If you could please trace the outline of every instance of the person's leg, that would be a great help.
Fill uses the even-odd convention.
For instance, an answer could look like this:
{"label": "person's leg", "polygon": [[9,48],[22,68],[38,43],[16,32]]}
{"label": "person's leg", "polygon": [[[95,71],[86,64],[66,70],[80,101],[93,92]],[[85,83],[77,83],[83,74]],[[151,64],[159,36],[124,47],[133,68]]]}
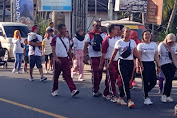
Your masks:
{"label": "person's leg", "polygon": [[18,72],[22,71],[21,70],[21,67],[23,55],[23,53],[19,53],[19,61],[18,68]]}
{"label": "person's leg", "polygon": [[[106,96],[110,94],[109,90],[110,80],[110,76],[109,71],[106,67],[106,73],[105,86],[104,93],[103,91],[104,96]],[[107,66],[109,62],[108,61],[106,58],[105,62],[105,66]]]}
{"label": "person's leg", "polygon": [[112,65],[110,69],[109,70],[110,74],[110,78],[111,82],[110,91],[112,94],[112,95],[116,97],[117,96],[116,91],[116,81],[118,78],[118,72],[117,67],[118,69],[118,65],[117,61],[113,61],[115,62],[112,62]]}
{"label": "person's leg", "polygon": [[80,55],[79,62],[79,79],[84,79],[84,73],[83,75],[84,69],[84,62],[83,64],[84,57],[83,50],[80,50],[80,54],[79,57]]}
{"label": "person's leg", "polygon": [[148,92],[149,92],[153,89],[157,82],[156,73],[155,63],[153,61],[150,65],[149,63],[149,68],[151,69],[148,70],[149,74],[149,85]]}
{"label": "person's leg", "polygon": [[47,69],[48,60],[48,55],[45,55],[45,70],[47,74],[48,68]]}
{"label": "person's leg", "polygon": [[14,69],[16,69],[19,63],[19,53],[15,53],[15,58]]}
{"label": "person's leg", "polygon": [[163,76],[162,69],[158,75],[159,77],[158,78],[159,82],[159,86],[160,94],[162,92],[163,88],[164,74]]}
{"label": "person's leg", "polygon": [[61,60],[63,66],[61,67],[63,67],[62,70],[67,84],[71,92],[74,90],[76,90],[76,87],[74,83],[72,78],[71,77],[71,73],[70,64],[68,63],[69,59],[67,58],[63,58],[63,60]]}
{"label": "person's leg", "polygon": [[30,62],[29,60],[30,64],[30,78],[33,78],[33,69],[35,65],[35,58],[32,54],[30,57]]}
{"label": "person's leg", "polygon": [[58,90],[58,79],[61,72],[62,67],[62,63],[56,63],[55,59],[54,61],[53,66],[53,83],[52,92],[56,90]]}
{"label": "person's leg", "polygon": [[96,93],[100,90],[99,89],[100,82],[102,78],[102,71],[100,70],[99,69],[100,57],[93,57],[95,58],[91,58],[91,62],[92,74],[92,80],[93,88],[93,92]]}
{"label": "person's leg", "polygon": [[162,93],[168,97],[170,96],[172,87],[172,80],[173,80],[176,69],[174,65],[172,64],[168,64],[161,66],[162,71],[165,76],[165,80],[166,78],[165,82],[164,93]]}
{"label": "person's leg", "polygon": [[53,58],[52,52],[49,56],[49,67],[51,71],[52,69],[53,61],[52,57]]}
{"label": "person's leg", "polygon": [[[126,93],[127,99],[129,102],[131,100],[130,91],[129,85],[133,70],[133,61],[128,61],[120,60],[119,64],[120,68],[119,66],[120,73],[122,80],[125,93]],[[121,95],[123,95],[123,93],[121,90]],[[122,97],[124,96],[119,96]]]}
{"label": "person's leg", "polygon": [[35,59],[36,65],[39,70],[39,72],[41,76],[41,78],[43,78],[43,74],[42,63],[41,56],[35,56]]}
{"label": "person's leg", "polygon": [[79,63],[78,62],[79,58],[79,54],[77,50],[76,49],[75,57],[73,65],[73,72],[72,70],[73,74],[77,73],[79,69],[78,65]]}

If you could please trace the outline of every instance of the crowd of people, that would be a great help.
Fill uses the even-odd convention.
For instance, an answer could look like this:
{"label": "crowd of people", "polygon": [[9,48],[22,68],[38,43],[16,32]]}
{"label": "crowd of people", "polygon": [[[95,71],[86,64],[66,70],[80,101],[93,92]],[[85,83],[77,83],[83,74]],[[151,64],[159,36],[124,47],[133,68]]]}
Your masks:
{"label": "crowd of people", "polygon": [[[78,73],[78,81],[84,81],[84,63],[87,63],[88,58],[88,54],[91,62],[92,84],[92,93],[94,97],[98,97],[102,96],[106,99],[121,105],[127,105],[131,109],[135,104],[131,98],[130,89],[136,84],[135,79],[135,73],[142,75],[144,96],[144,104],[148,105],[153,104],[149,96],[149,92],[155,87],[157,79],[155,75],[159,74],[159,92],[162,93],[161,100],[163,102],[173,102],[173,98],[170,96],[172,87],[172,83],[177,67],[177,51],[176,36],[171,33],[167,35],[163,42],[158,45],[150,39],[152,39],[151,30],[143,30],[141,42],[138,38],[138,33],[127,27],[121,26],[123,25],[113,24],[109,25],[107,29],[107,33],[101,31],[101,22],[97,20],[93,22],[93,30],[88,33],[84,36],[84,32],[81,28],[76,32],[74,37],[71,40],[65,24],[60,24],[57,30],[54,29],[54,25],[52,21],[46,31],[44,38],[38,34],[39,29],[36,25],[31,28],[31,33],[28,34],[28,39],[23,42],[19,31],[17,29],[14,33],[13,44],[14,42],[14,53],[15,61],[13,73],[17,72],[22,75],[21,66],[23,56],[24,54],[24,72],[27,72],[27,65],[29,62],[30,68],[30,81],[33,81],[33,69],[35,65],[39,70],[41,77],[41,81],[48,80],[43,75],[42,63],[41,56],[45,56],[45,74],[49,71],[53,71],[53,79],[52,96],[58,96],[58,78],[62,71],[63,77],[69,88],[72,96],[76,96],[79,92],[76,87],[72,78]],[[100,91],[100,84],[102,77],[104,66],[106,70],[105,88],[102,95]],[[120,93],[118,97],[117,86]],[[163,84],[164,79],[165,81],[164,87]],[[127,100],[124,100],[125,95]],[[56,36],[54,32],[57,32]],[[49,66],[47,65],[49,60]]]}

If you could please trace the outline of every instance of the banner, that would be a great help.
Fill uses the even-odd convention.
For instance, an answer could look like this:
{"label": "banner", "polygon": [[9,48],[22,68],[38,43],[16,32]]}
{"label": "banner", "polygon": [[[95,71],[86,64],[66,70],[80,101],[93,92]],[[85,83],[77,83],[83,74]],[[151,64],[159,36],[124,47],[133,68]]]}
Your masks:
{"label": "banner", "polygon": [[115,0],[115,9],[113,10],[118,11],[124,11],[139,12],[146,12],[147,8],[147,0]]}
{"label": "banner", "polygon": [[161,25],[162,20],[162,16],[163,4],[163,0],[148,0],[147,13],[146,22],[152,24],[156,24]]}
{"label": "banner", "polygon": [[38,4],[38,10],[41,11],[58,11],[67,12],[71,12],[72,10],[72,1],[70,0],[40,0],[36,1],[38,2],[37,6]]}
{"label": "banner", "polygon": [[16,14],[16,22],[19,22],[25,24],[29,27],[31,27],[33,24],[33,10],[34,12],[33,4],[33,0],[15,0]]}

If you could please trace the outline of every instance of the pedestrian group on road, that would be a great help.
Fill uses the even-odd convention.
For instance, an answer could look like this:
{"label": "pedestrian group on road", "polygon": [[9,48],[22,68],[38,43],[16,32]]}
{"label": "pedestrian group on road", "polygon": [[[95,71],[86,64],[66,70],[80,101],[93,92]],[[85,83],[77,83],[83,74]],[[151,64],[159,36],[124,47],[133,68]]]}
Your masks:
{"label": "pedestrian group on road", "polygon": [[[144,104],[147,105],[153,104],[148,93],[155,87],[157,78],[156,75],[159,74],[159,93],[162,93],[161,100],[164,103],[169,102],[173,102],[173,98],[171,96],[172,83],[177,67],[177,51],[176,36],[171,33],[167,35],[163,42],[158,45],[150,39],[152,39],[151,31],[147,30],[143,31],[141,41],[137,38],[139,33],[121,25],[113,24],[109,25],[107,29],[107,33],[101,31],[101,21],[95,20],[93,23],[93,29],[84,36],[84,32],[82,29],[78,29],[73,39],[70,39],[65,24],[60,24],[57,30],[54,29],[53,22],[51,22],[45,33],[44,40],[38,33],[40,29],[36,25],[31,28],[31,33],[28,34],[28,39],[23,42],[19,31],[17,29],[14,33],[13,43],[14,45],[14,51],[13,49],[15,60],[14,67],[12,71],[13,73],[18,72],[18,74],[22,74],[21,67],[23,55],[24,55],[24,72],[28,73],[27,66],[29,62],[30,68],[30,81],[34,81],[33,74],[33,69],[35,65],[39,70],[42,82],[48,79],[43,75],[42,62],[41,57],[45,55],[45,74],[49,71],[53,71],[53,79],[52,96],[58,96],[58,78],[62,71],[63,77],[69,88],[72,96],[76,96],[79,92],[76,87],[72,78],[78,74],[78,81],[84,81],[84,63],[88,63],[88,56],[89,56],[91,65],[92,81],[92,93],[94,97],[98,97],[102,96],[106,99],[121,105],[127,105],[129,109],[136,105],[131,98],[131,88],[137,84],[134,79],[136,73],[142,76],[144,96]],[[104,68],[106,69],[105,87],[103,93],[100,92],[100,85]],[[116,86],[119,88],[119,96],[117,91]],[[54,35],[56,31],[58,34]],[[125,95],[127,100],[124,99]],[[74,65],[72,62],[73,59]],[[164,79],[165,83],[163,84]]]}

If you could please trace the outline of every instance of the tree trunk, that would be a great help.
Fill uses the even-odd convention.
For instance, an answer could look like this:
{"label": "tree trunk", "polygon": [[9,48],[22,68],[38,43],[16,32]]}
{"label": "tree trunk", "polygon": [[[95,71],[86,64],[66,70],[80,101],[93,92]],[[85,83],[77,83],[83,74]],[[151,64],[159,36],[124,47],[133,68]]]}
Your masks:
{"label": "tree trunk", "polygon": [[166,32],[170,31],[168,30],[171,29],[176,13],[177,9],[177,0],[175,0],[175,2],[173,10],[170,17],[166,31]]}

